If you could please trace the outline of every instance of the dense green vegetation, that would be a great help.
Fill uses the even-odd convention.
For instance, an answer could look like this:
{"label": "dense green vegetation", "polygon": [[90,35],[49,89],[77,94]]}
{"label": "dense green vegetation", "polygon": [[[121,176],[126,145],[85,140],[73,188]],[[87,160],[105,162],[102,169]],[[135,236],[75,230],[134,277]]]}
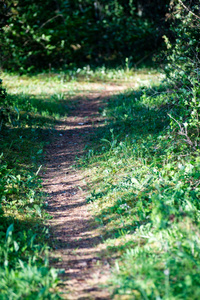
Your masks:
{"label": "dense green vegetation", "polygon": [[162,35],[168,31],[169,24],[165,20],[165,15],[168,9],[169,1],[142,1],[129,0],[123,1],[117,0],[107,1],[103,0],[99,1],[83,0],[75,1],[69,0],[65,1],[57,0],[39,1],[25,0],[7,0],[0,3],[2,20],[0,24],[1,30],[0,42],[1,52],[1,64],[4,69],[18,70],[23,73],[28,71],[31,72],[43,69],[61,68],[65,70],[71,68],[87,65],[98,65],[104,63],[110,64],[113,62],[123,66],[125,62],[128,58],[129,66],[137,64],[153,52],[163,45]]}
{"label": "dense green vegetation", "polygon": [[[199,1],[180,0],[166,1],[122,1],[118,0],[106,1],[58,1],[7,0],[0,2],[0,30],[1,66],[3,70],[14,71],[21,74],[48,70],[48,74],[28,77],[3,73],[0,75],[6,83],[8,95],[0,82],[0,263],[0,299],[58,299],[57,284],[57,272],[48,266],[48,230],[44,224],[48,216],[45,211],[45,197],[41,190],[41,182],[38,175],[41,169],[43,148],[52,135],[57,135],[53,130],[54,125],[65,116],[70,108],[66,99],[78,91],[76,80],[96,81],[136,80],[132,70],[158,50],[164,50],[160,56],[165,80],[157,85],[152,84],[147,87],[139,87],[110,98],[102,113],[106,120],[105,126],[96,131],[95,145],[90,140],[88,156],[79,159],[79,164],[92,174],[91,194],[88,198],[98,221],[102,227],[102,235],[107,246],[109,257],[118,257],[110,284],[114,295],[127,295],[131,299],[198,299],[200,292],[199,284],[200,276],[200,217],[199,213],[200,179],[200,161],[199,157],[200,131],[199,115],[200,111],[200,53],[199,49],[200,31]],[[108,70],[103,64],[110,66],[117,62],[122,68]]]}
{"label": "dense green vegetation", "polygon": [[200,108],[199,64],[199,18],[196,14],[198,7],[194,5],[190,14],[181,4],[177,4],[171,12],[175,41],[171,44],[166,36],[168,49],[167,53],[166,80],[159,85],[146,88],[142,88],[112,97],[103,113],[106,118],[110,119],[110,124],[97,134],[101,141],[100,145],[94,150],[90,149],[88,158],[82,161],[87,170],[89,163],[91,168],[90,177],[94,179],[91,185],[92,192],[88,200],[96,214],[96,218],[102,226],[102,234],[109,251],[108,257],[115,255],[120,257],[116,262],[116,266],[113,271],[113,277],[110,283],[114,290],[113,295],[127,295],[127,299],[198,299],[200,291],[199,287],[200,273],[200,245],[199,241],[200,229],[199,199],[200,195],[200,163],[199,152],[200,138],[199,134],[200,126],[199,118]]}

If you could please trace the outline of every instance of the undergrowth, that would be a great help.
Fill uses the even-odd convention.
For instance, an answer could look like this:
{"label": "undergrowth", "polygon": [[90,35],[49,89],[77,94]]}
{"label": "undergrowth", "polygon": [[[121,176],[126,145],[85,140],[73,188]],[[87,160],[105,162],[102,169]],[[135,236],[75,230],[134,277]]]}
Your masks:
{"label": "undergrowth", "polygon": [[[96,131],[95,144],[90,141],[88,155],[79,161],[81,167],[85,166],[87,174],[93,179],[90,185],[91,194],[88,199],[97,220],[102,227],[102,237],[107,246],[108,257],[118,257],[113,270],[113,276],[110,282],[113,292],[113,297],[126,295],[127,299],[198,299],[200,292],[199,284],[200,276],[200,216],[199,212],[200,178],[199,137],[198,133],[199,123],[197,116],[199,112],[199,94],[195,91],[198,89],[197,85],[189,87],[186,94],[186,88],[178,88],[170,83],[165,82],[157,86],[141,88],[111,97],[102,113],[107,120],[104,127]],[[187,98],[191,104],[186,111],[183,102]],[[183,135],[182,127],[187,129]],[[195,114],[193,113],[195,104]]]}
{"label": "undergrowth", "polygon": [[200,124],[199,117],[200,113],[199,40],[199,7],[196,1],[191,2],[171,1],[168,17],[172,20],[171,29],[174,34],[174,40],[170,41],[170,37],[165,36],[167,65],[165,70],[166,80],[157,86],[139,88],[110,98],[106,107],[102,112],[107,121],[103,129],[99,129],[95,138],[95,144],[89,144],[90,149],[88,155],[81,161],[93,181],[90,186],[91,195],[87,198],[95,212],[97,221],[102,225],[102,237],[107,245],[108,257],[118,258],[115,262],[112,278],[110,282],[113,292],[113,298],[120,299],[162,299],[166,300],[185,299],[198,300],[200,293],[200,201]]}

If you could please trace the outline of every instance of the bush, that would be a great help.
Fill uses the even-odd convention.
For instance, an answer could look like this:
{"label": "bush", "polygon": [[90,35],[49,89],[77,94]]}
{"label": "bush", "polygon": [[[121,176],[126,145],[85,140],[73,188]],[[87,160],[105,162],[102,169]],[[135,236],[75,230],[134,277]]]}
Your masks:
{"label": "bush", "polygon": [[170,115],[172,128],[174,128],[182,138],[183,142],[189,145],[194,150],[196,150],[200,144],[200,122],[199,118],[200,110],[200,81],[199,77],[200,71],[200,52],[199,41],[200,37],[199,26],[199,19],[198,15],[199,9],[198,1],[193,1],[191,5],[189,1],[185,1],[183,5],[181,1],[172,1],[170,16],[172,20],[171,25],[171,29],[175,35],[175,39],[172,43],[166,36],[165,39],[168,50],[167,53],[167,59],[168,63],[165,70],[168,81],[171,85],[172,95],[169,99],[170,103],[176,108],[178,108],[174,114]]}
{"label": "bush", "polygon": [[129,66],[132,66],[139,61],[149,56],[163,44],[162,35],[169,29],[164,20],[169,1],[160,1],[156,0],[151,3],[144,1],[134,1],[130,0],[122,1],[117,0],[107,1],[75,1],[70,0],[66,1],[54,1],[52,0],[35,2],[31,0],[24,1],[21,0],[17,1],[10,1],[10,5],[3,9],[3,17],[4,23],[0,24],[3,33],[0,38],[1,54],[1,61],[3,68],[20,71],[22,73],[37,71],[44,68],[51,71],[53,67],[67,69],[76,66],[81,67],[86,64],[95,65],[114,62],[121,66],[125,63],[125,59],[129,59]]}

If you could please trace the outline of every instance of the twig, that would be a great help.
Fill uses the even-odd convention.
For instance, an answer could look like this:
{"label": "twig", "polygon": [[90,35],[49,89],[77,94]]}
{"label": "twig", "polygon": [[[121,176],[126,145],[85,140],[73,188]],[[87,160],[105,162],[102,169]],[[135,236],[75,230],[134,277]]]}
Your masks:
{"label": "twig", "polygon": [[179,3],[190,13],[198,19],[200,20],[200,17],[191,11],[181,0],[178,0]]}
{"label": "twig", "polygon": [[146,55],[138,61],[135,63],[134,64],[135,69],[139,63],[140,64],[143,60],[144,60],[155,52],[157,51],[155,50],[150,53]]}
{"label": "twig", "polygon": [[182,136],[186,137],[187,138],[183,140],[188,144],[196,151],[197,150],[196,146],[198,145],[194,145],[194,144],[191,140],[188,135],[187,127],[185,126],[186,127],[181,126],[181,124],[173,117],[169,114],[168,115],[169,117],[175,121],[178,125],[180,129],[180,131],[178,133]]}
{"label": "twig", "polygon": [[200,180],[199,180],[194,187],[195,190],[200,184]]}
{"label": "twig", "polygon": [[42,166],[41,164],[36,173],[36,177],[38,175],[42,167]]}
{"label": "twig", "polygon": [[51,18],[44,23],[38,28],[40,29],[44,27],[44,26],[53,20],[58,17],[62,17],[63,19],[63,15],[62,14],[58,14],[60,15],[57,15]]}

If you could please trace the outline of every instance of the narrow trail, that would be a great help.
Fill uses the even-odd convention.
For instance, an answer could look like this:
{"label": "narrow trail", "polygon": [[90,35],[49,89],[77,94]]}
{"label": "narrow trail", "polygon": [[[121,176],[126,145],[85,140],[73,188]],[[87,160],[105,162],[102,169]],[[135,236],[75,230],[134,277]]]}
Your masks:
{"label": "narrow trail", "polygon": [[110,299],[108,290],[99,286],[105,282],[109,275],[110,271],[110,266],[103,254],[105,250],[103,245],[98,227],[94,220],[86,202],[86,182],[90,179],[84,178],[81,171],[77,170],[72,167],[75,163],[76,156],[80,157],[84,152],[85,145],[97,127],[103,126],[104,120],[97,111],[102,104],[102,100],[111,95],[119,92],[127,88],[126,86],[107,85],[104,91],[94,91],[84,96],[79,96],[79,102],[75,110],[72,111],[69,116],[56,127],[59,137],[47,148],[46,161],[46,168],[43,185],[45,190],[48,194],[48,211],[52,217],[49,223],[52,229],[55,248],[53,255],[54,259],[57,258],[53,265],[55,267],[64,270],[62,277],[63,283],[62,291],[64,299]]}

